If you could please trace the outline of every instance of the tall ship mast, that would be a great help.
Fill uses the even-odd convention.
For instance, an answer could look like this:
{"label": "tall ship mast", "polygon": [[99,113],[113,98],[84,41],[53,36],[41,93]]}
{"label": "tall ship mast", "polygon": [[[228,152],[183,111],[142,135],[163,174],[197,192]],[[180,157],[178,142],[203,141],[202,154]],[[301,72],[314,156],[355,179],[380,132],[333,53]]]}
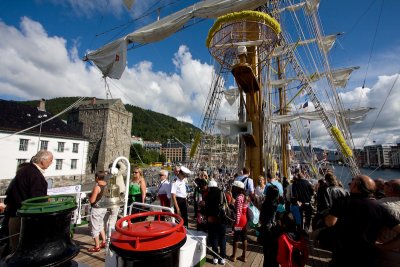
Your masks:
{"label": "tall ship mast", "polygon": [[229,135],[239,136],[239,154],[235,165],[239,168],[245,166],[251,169],[253,178],[262,175],[268,170],[281,172],[283,176],[289,177],[289,170],[291,163],[291,147],[294,143],[301,147],[301,152],[311,166],[314,162],[311,144],[307,146],[310,141],[310,123],[316,120],[321,122],[333,144],[351,170],[353,176],[360,173],[352,151],[353,143],[349,125],[364,116],[368,112],[369,108],[360,108],[354,111],[344,107],[337,89],[345,87],[350,74],[359,67],[352,67],[335,70],[330,67],[329,52],[340,33],[324,34],[318,14],[319,0],[288,1],[236,0],[206,0],[197,3],[135,31],[95,51],[88,53],[85,59],[93,61],[100,69],[104,76],[117,79],[121,76],[126,64],[126,52],[129,44],[144,44],[161,40],[179,30],[193,18],[205,18],[216,19],[206,38],[206,44],[215,61],[215,69],[202,119],[202,135],[197,137],[191,152],[195,169],[204,166],[204,151],[210,136],[216,133],[217,117],[221,104],[228,95],[237,97],[238,106],[237,119],[218,123],[219,127],[229,128]]}

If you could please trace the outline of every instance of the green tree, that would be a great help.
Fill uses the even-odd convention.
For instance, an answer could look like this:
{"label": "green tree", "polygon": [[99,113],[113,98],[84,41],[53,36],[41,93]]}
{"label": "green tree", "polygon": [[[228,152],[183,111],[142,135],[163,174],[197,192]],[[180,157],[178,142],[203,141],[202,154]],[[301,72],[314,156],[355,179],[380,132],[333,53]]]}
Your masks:
{"label": "green tree", "polygon": [[160,162],[165,163],[167,160],[165,154],[160,154],[159,161]]}
{"label": "green tree", "polygon": [[130,150],[130,160],[135,163],[141,163],[143,160],[144,155],[145,151],[143,147],[139,144],[132,144]]}
{"label": "green tree", "polygon": [[159,153],[155,151],[145,151],[143,158],[143,162],[147,164],[149,164],[153,162],[157,162],[159,157]]}

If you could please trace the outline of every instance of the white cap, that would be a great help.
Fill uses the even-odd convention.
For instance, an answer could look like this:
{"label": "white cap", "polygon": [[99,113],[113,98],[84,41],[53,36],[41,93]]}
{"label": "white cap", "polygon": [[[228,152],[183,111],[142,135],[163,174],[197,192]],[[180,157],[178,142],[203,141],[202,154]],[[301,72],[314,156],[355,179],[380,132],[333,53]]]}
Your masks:
{"label": "white cap", "polygon": [[216,181],[212,179],[208,184],[208,187],[218,187],[217,182]]}
{"label": "white cap", "polygon": [[239,46],[238,45],[237,50],[238,55],[247,55],[247,50],[246,46]]}
{"label": "white cap", "polygon": [[233,186],[243,189],[244,189],[244,183],[240,181],[234,181],[232,185]]}
{"label": "white cap", "polygon": [[184,174],[191,174],[191,172],[187,167],[183,166],[181,166],[180,169]]}

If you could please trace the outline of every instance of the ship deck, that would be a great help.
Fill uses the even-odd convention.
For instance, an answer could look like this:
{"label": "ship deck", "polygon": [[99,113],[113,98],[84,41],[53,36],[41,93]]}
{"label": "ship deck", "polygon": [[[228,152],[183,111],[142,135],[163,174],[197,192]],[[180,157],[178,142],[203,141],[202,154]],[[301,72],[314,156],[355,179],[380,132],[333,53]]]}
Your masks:
{"label": "ship deck", "polygon": [[[97,253],[91,253],[87,252],[87,248],[93,247],[93,241],[90,235],[90,231],[88,225],[76,227],[75,229],[74,240],[80,247],[80,253],[73,260],[83,266],[98,267],[105,266],[105,251],[104,249]],[[236,261],[235,263],[226,260],[226,266],[245,267],[258,267],[263,265],[263,257],[262,246],[257,244],[255,235],[249,230],[248,239],[249,239],[248,243],[247,262]],[[312,240],[309,243],[309,248],[310,256],[306,266],[315,267],[328,267],[331,258],[331,254],[329,251],[321,250],[312,246]],[[232,251],[232,237],[227,234],[227,255],[231,255]],[[212,258],[211,254],[207,253],[207,261],[203,266],[205,267],[216,266],[212,264]],[[242,252],[240,244],[236,256],[240,256]],[[195,229],[194,224],[190,222],[189,229]]]}

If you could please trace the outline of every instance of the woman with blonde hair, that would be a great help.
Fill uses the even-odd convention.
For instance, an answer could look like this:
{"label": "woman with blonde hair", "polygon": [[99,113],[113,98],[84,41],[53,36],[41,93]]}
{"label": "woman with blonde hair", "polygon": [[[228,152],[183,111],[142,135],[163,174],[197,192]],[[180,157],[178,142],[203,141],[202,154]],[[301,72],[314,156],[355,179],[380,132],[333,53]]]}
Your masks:
{"label": "woman with blonde hair", "polygon": [[146,193],[146,183],[145,178],[144,178],[142,169],[138,167],[136,167],[135,169],[134,167],[129,187],[129,192],[128,205],[130,205],[134,202],[145,203]]}
{"label": "woman with blonde hair", "polygon": [[259,184],[255,189],[255,195],[256,203],[255,203],[258,209],[260,209],[262,204],[264,200],[264,192],[266,184],[265,179],[264,177],[260,175],[259,178]]}

